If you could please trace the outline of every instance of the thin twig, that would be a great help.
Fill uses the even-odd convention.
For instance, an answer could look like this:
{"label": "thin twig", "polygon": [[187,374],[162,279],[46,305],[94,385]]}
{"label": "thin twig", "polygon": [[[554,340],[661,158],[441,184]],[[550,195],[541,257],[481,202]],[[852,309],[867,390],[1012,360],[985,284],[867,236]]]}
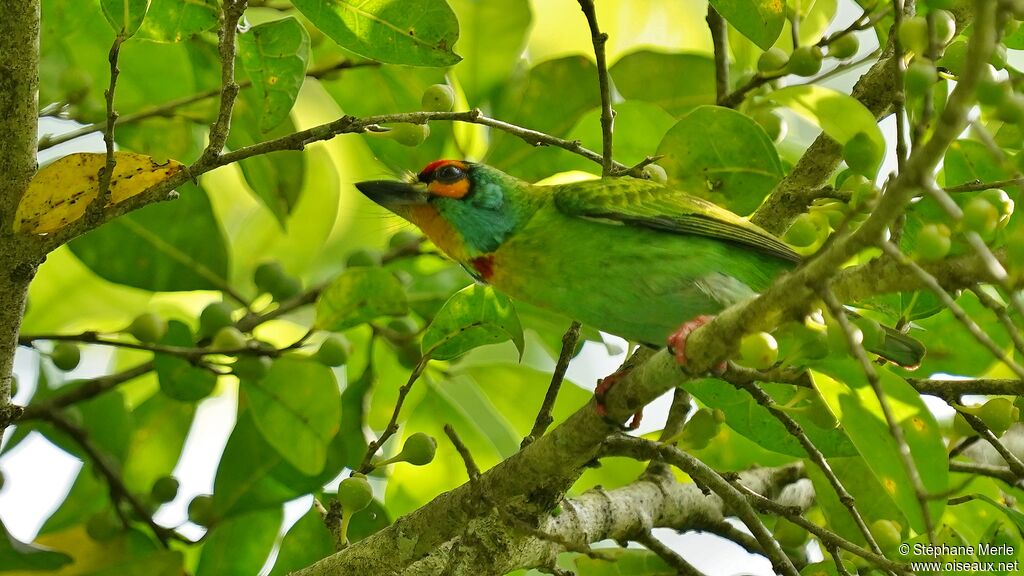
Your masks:
{"label": "thin twig", "polygon": [[[856,500],[847,490],[833,470],[822,452],[817,448],[804,431],[801,425],[785,412],[772,397],[753,381],[740,380],[732,383],[737,387],[744,390],[759,404],[768,410],[786,429],[789,434],[796,438],[810,458],[825,476],[842,504],[846,509],[873,552],[880,555],[882,551],[871,533],[869,528],[856,506]],[[728,380],[728,373],[724,376]]]}
{"label": "thin twig", "polygon": [[524,448],[544,434],[548,427],[554,421],[551,414],[567,369],[572,358],[579,340],[581,324],[574,320],[563,336],[561,351],[550,381],[549,386],[530,433],[522,440],[520,448]]}
{"label": "thin twig", "polygon": [[994,313],[1013,343],[1017,353],[1024,355],[1024,335],[1011,319],[1006,307],[1000,303],[979,286],[974,286],[971,290],[983,305]]}
{"label": "thin twig", "polygon": [[600,31],[598,24],[595,7],[593,0],[578,0],[589,26],[596,60],[601,98],[601,115],[600,120],[602,131],[602,176],[611,176],[613,169],[613,128],[615,115],[611,102],[611,92],[605,50],[608,35]]}
{"label": "thin twig", "polygon": [[898,32],[904,15],[903,6],[903,0],[892,0],[894,21],[890,35],[894,51],[894,56],[891,63],[894,82],[893,104],[896,123],[896,146],[897,168],[901,173],[908,156],[908,149],[906,139],[905,94],[904,88],[905,66],[903,47]]}
{"label": "thin twig", "polygon": [[636,541],[661,558],[670,566],[677,571],[677,576],[704,576],[704,573],[700,571],[679,554],[656,538],[649,532],[645,532],[636,538]]}
{"label": "thin twig", "polygon": [[1019,488],[1024,484],[1023,480],[1007,467],[956,460],[949,461],[949,470],[953,472],[967,474],[974,476],[985,476],[1001,480],[1011,486]]}
{"label": "thin twig", "polygon": [[104,207],[110,203],[110,189],[114,170],[116,166],[114,134],[114,130],[118,115],[114,107],[114,102],[119,71],[118,62],[120,46],[127,38],[118,33],[114,39],[108,54],[109,72],[109,84],[104,93],[106,109],[105,127],[103,133],[103,137],[105,152],[105,162],[98,175],[98,193],[89,203],[86,209],[85,218],[91,220],[100,219]]}
{"label": "thin twig", "polygon": [[209,133],[209,142],[203,153],[203,158],[208,162],[214,161],[221,153],[228,138],[235,100],[240,88],[235,79],[235,71],[236,39],[239,21],[247,6],[247,0],[225,0],[223,4],[222,22],[219,31],[218,49],[221,66],[221,86],[218,116]]}
{"label": "thin twig", "polygon": [[951,398],[946,398],[947,402],[950,403],[978,435],[983,440],[989,444],[1004,460],[1013,474],[1020,480],[1024,480],[1024,463],[1000,441],[979,417],[961,410]]}
{"label": "thin twig", "polygon": [[43,402],[30,404],[25,409],[21,417],[22,421],[44,418],[51,412],[97,396],[123,383],[147,374],[154,369],[154,364],[151,360],[120,372],[86,380],[64,392],[50,397]]}
{"label": "thin twig", "polygon": [[444,431],[450,440],[464,462],[468,477],[471,482],[476,482],[480,475],[480,471],[467,447],[450,424],[445,424]]}
{"label": "thin twig", "polygon": [[705,532],[719,536],[735,543],[752,555],[766,556],[765,551],[753,536],[735,526],[731,523],[724,519],[709,519],[700,522],[698,526],[699,530]]}
{"label": "thin twig", "polygon": [[728,95],[730,83],[729,76],[728,41],[726,23],[711,2],[708,6],[706,19],[712,38],[715,66],[716,92],[716,102],[721,104]]}
{"label": "thin twig", "polygon": [[168,547],[168,541],[172,539],[188,541],[171,529],[161,526],[155,522],[149,509],[125,484],[119,472],[113,467],[108,458],[89,438],[86,430],[69,419],[58,410],[51,410],[40,416],[65,433],[78,444],[89,457],[98,471],[107,481],[111,496],[115,506],[120,502],[126,502],[135,514],[148,525],[154,534],[164,546]]}
{"label": "thin twig", "polygon": [[879,403],[880,407],[889,429],[890,434],[896,443],[903,468],[914,489],[916,497],[919,503],[923,522],[930,541],[934,540],[934,525],[928,505],[928,494],[915,463],[909,446],[906,441],[903,431],[893,412],[874,365],[870,360],[848,317],[845,309],[827,287],[822,294],[822,299],[844,334],[851,354],[856,358]]}
{"label": "thin twig", "polygon": [[1004,180],[988,182],[984,182],[979,180],[974,180],[960,185],[943,188],[946,192],[951,193],[974,192],[986,190],[994,188],[1003,188],[1013,186],[1024,186],[1024,177],[1017,177]]}
{"label": "thin twig", "polygon": [[937,282],[935,278],[913,261],[908,258],[891,242],[883,241],[879,245],[885,253],[905,266],[924,283],[927,288],[933,292],[950,312],[968,331],[976,340],[992,353],[994,357],[1003,363],[1022,379],[1024,379],[1024,368],[1006,354],[1002,347],[995,342]]}
{"label": "thin twig", "polygon": [[425,369],[429,362],[429,356],[423,356],[413,369],[406,383],[400,388],[397,400],[391,417],[386,427],[377,439],[369,443],[365,455],[357,471],[366,474],[375,469],[372,461],[377,452],[398,430],[398,419],[400,415],[401,409],[408,394]]}

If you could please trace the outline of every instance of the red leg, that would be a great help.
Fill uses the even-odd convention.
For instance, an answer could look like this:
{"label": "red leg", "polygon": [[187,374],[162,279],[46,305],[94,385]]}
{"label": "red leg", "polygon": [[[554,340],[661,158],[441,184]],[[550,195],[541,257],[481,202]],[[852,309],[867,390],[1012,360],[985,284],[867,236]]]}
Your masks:
{"label": "red leg", "polygon": [[[596,405],[596,411],[599,416],[603,418],[607,418],[607,409],[604,403],[605,397],[608,392],[616,382],[628,374],[628,369],[617,371],[602,379],[598,383],[595,389]],[[628,430],[634,430],[639,427],[642,417],[642,409],[634,414],[628,425]],[[619,422],[615,424],[622,426]]]}
{"label": "red leg", "polygon": [[688,362],[685,353],[686,340],[693,331],[714,319],[714,316],[708,315],[702,315],[683,323],[668,339],[668,345],[674,354],[676,360],[679,365],[684,365]]}

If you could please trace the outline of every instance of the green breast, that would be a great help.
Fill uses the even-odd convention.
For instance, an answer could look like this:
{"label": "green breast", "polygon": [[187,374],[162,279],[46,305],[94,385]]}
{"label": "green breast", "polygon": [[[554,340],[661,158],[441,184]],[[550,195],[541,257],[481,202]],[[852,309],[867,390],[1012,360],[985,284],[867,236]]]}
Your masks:
{"label": "green breast", "polygon": [[510,296],[566,315],[599,329],[633,341],[663,346],[667,337],[681,323],[701,314],[714,314],[730,304],[766,288],[775,277],[793,264],[750,248],[722,240],[655,230],[648,228],[567,216],[549,206],[539,210],[525,227],[510,238],[493,254],[492,273],[487,281]]}

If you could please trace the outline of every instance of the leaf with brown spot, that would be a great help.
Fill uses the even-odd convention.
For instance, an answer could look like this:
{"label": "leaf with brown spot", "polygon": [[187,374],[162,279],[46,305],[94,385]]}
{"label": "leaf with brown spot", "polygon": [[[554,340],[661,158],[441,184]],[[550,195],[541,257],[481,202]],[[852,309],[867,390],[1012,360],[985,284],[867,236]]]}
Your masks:
{"label": "leaf with brown spot", "polygon": [[[99,188],[99,173],[107,161],[104,153],[77,153],[60,158],[37,172],[19,205],[14,220],[15,232],[40,234],[53,232],[81,218],[90,202],[95,198]],[[118,204],[156,185],[181,171],[185,165],[173,160],[160,164],[147,155],[127,152],[115,152],[116,163],[110,183],[110,199],[108,205]]]}

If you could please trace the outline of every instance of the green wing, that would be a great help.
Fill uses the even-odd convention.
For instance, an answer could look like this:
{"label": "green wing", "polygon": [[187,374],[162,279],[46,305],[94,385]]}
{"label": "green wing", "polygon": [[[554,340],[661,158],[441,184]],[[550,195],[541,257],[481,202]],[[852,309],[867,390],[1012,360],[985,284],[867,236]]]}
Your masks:
{"label": "green wing", "polygon": [[744,219],[710,202],[652,182],[629,178],[615,178],[580,182],[549,187],[554,203],[558,210],[567,215],[605,220],[622,224],[645,227],[679,234],[704,236],[736,243],[788,261],[799,262],[801,257],[787,245],[766,231]]}

